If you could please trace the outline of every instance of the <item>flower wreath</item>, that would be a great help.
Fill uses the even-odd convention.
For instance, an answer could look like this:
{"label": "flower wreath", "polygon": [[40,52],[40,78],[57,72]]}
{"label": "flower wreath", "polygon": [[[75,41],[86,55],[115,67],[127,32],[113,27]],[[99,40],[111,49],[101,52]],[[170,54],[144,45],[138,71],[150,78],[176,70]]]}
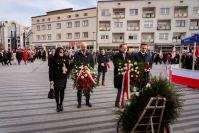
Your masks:
{"label": "flower wreath", "polygon": [[74,69],[72,71],[72,77],[73,83],[73,87],[79,89],[83,89],[84,96],[85,95],[90,93],[88,92],[93,92],[93,90],[96,86],[97,80],[97,75],[94,70],[91,66],[90,64],[86,65],[85,65],[82,63],[80,63],[76,62],[74,66]]}

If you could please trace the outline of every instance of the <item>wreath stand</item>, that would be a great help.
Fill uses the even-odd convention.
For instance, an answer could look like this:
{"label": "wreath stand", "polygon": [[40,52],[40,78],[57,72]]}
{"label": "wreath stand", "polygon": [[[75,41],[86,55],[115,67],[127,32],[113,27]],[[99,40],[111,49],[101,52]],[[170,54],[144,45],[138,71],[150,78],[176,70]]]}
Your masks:
{"label": "wreath stand", "polygon": [[[166,102],[166,98],[158,97],[151,97],[150,100],[144,110],[141,114],[137,122],[133,128],[131,132],[132,133],[144,133],[148,132],[155,133],[159,133],[160,131],[161,124],[164,112]],[[142,129],[140,132],[139,129]],[[145,131],[142,130],[144,129]]]}

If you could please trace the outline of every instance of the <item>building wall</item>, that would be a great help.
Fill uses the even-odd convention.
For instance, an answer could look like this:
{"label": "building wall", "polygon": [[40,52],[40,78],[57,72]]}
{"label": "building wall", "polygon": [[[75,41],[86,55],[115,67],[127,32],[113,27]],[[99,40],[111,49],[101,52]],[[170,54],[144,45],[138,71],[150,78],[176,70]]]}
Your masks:
{"label": "building wall", "polygon": [[[190,35],[199,31],[199,27],[194,30],[190,30],[190,23],[191,19],[197,19],[198,23],[198,27],[199,25],[199,0],[171,0],[173,1],[167,0],[150,0],[152,1],[144,0],[139,1],[137,0],[128,1],[122,0],[124,1],[98,1],[98,15],[97,13],[98,19],[97,26],[98,28],[97,33],[98,31],[97,42],[99,47],[118,47],[119,43],[114,43],[113,40],[113,34],[116,33],[122,33],[124,36],[124,42],[128,43],[129,46],[134,47],[138,47],[140,43],[144,40],[142,35],[144,33],[153,33],[154,36],[152,42],[146,42],[149,43],[153,50],[155,45],[160,46],[169,46],[178,45],[180,44],[180,40],[174,41],[173,37],[175,32],[184,32],[187,34],[181,38],[183,39],[185,37],[190,36]],[[188,16],[186,17],[176,18],[174,14],[174,10],[179,6],[183,7],[188,7]],[[158,25],[158,21],[160,21],[161,20],[169,20],[171,24],[171,29],[169,30],[157,30]],[[155,17],[153,18],[143,18],[143,8],[150,8],[148,7],[153,7],[155,12]],[[139,27],[140,27],[138,31],[131,31],[127,30],[128,26],[127,25],[127,21],[139,21]],[[111,25],[110,31],[100,31],[100,22],[102,22],[103,21],[110,21]],[[125,13],[124,18],[114,18],[114,15],[113,10],[117,9],[119,8],[124,9]],[[176,27],[176,20],[185,20],[185,27]],[[161,8],[169,8],[169,14],[163,16],[160,12]],[[160,33],[168,33],[168,39],[164,40],[160,40]],[[149,28],[145,28],[144,25],[147,21],[153,21],[153,26]],[[136,15],[131,16],[130,13],[130,9],[138,9],[138,14]],[[114,25],[115,22],[123,22],[123,27],[121,28],[116,28]],[[110,14],[106,16],[102,16],[102,10],[105,10],[103,9],[108,9]],[[133,40],[129,40],[129,35],[137,35],[137,39]],[[105,34],[109,36],[108,39],[103,40],[102,38],[101,40],[101,35],[105,35]],[[197,13],[194,13],[194,9],[197,9]]]}
{"label": "building wall", "polygon": [[[0,33],[1,31],[0,36],[0,47],[7,50],[10,49],[14,49],[14,46],[12,46],[12,42],[15,40],[16,40],[16,44],[16,48],[20,48],[18,47],[24,48],[23,43],[24,43],[23,34],[25,28],[26,27],[22,25],[17,23],[14,21],[1,21],[0,24]],[[16,39],[15,38],[14,40],[15,35],[14,34],[16,33]],[[10,34],[13,33],[12,35]]]}
{"label": "building wall", "polygon": [[[72,10],[68,11],[64,12],[64,9],[62,12],[58,11],[49,12],[48,11],[46,15],[40,16],[32,17],[32,23],[33,41],[33,45],[37,46],[48,47],[67,46],[78,45],[78,43],[83,41],[88,43],[89,46],[93,46],[94,43],[96,39],[95,37],[96,35],[96,8],[87,8],[89,9],[77,10]],[[75,27],[75,21],[79,21],[80,23],[79,27]],[[88,37],[83,37],[83,32],[88,32]],[[79,38],[75,38],[75,33],[80,33],[80,34]],[[70,32],[73,36],[71,38],[67,38],[67,34],[69,34]],[[84,26],[83,27],[83,22],[87,21],[88,19],[88,25]],[[70,22],[72,23],[72,27],[67,27],[67,23],[71,23]],[[51,28],[48,29],[48,25],[51,25]],[[58,26],[58,23],[60,23],[61,27]],[[60,34],[61,38],[58,37],[58,34]],[[40,30],[36,29],[40,26]],[[49,34],[52,38],[48,38]],[[46,26],[46,29],[43,29],[44,26]],[[40,39],[37,38],[40,36]]]}

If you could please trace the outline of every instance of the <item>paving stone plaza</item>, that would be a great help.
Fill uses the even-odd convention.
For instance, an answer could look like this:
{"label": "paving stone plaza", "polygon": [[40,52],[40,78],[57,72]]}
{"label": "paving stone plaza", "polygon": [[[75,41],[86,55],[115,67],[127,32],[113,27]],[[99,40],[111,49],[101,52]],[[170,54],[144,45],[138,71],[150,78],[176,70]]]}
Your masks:
{"label": "paving stone plaza", "polygon": [[[56,113],[55,101],[47,98],[47,94],[49,90],[48,73],[48,69],[47,62],[36,60],[35,62],[24,65],[0,66],[0,133],[116,133],[116,127],[117,117],[115,114],[116,109],[114,106],[114,102],[116,94],[116,91],[113,87],[113,66],[109,70],[106,76],[106,86],[100,86],[95,89],[91,97],[92,108],[87,107],[83,98],[82,108],[79,109],[75,106],[77,105],[76,96],[76,90],[72,88],[72,83],[71,79],[68,80],[67,87],[65,91],[64,107],[64,111],[60,113]],[[199,133],[199,89],[193,89],[185,86],[175,85],[175,87],[179,93],[184,95],[180,98],[184,100],[183,110],[180,117],[175,124],[171,125],[174,133]],[[165,76],[164,65],[158,65],[153,67],[152,74],[157,75],[161,72]]]}

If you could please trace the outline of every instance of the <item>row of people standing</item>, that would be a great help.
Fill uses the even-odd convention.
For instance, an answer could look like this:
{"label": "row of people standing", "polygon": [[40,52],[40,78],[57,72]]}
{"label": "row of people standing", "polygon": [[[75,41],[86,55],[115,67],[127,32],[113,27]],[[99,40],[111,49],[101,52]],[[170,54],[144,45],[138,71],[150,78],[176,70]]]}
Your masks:
{"label": "row of people standing", "polygon": [[[64,54],[64,49],[60,47],[56,49],[55,54],[54,56],[51,56],[49,63],[49,76],[50,84],[53,84],[55,90],[55,94],[56,108],[57,112],[63,111],[63,107],[64,93],[66,87],[67,79],[71,69],[72,69],[76,62],[80,62],[84,64],[84,65],[88,65],[88,64],[93,67],[94,67],[94,61],[93,56],[92,54],[88,52],[86,43],[82,43],[81,46],[81,50],[75,53],[74,58],[74,62],[70,64],[69,62],[69,58]],[[147,44],[141,44],[141,51],[137,53],[132,57],[127,51],[128,49],[127,44],[123,43],[119,46],[119,53],[117,53],[113,56],[114,70],[114,86],[118,91],[117,96],[115,102],[115,106],[119,108],[119,105],[122,87],[123,76],[118,76],[118,69],[116,65],[115,64],[117,59],[119,59],[127,61],[131,60],[135,60],[139,62],[144,62],[152,66],[152,60],[151,56],[152,55],[147,52],[148,46]],[[98,65],[98,84],[99,82],[100,77],[102,74],[102,85],[105,85],[105,74],[107,71],[107,66],[109,61],[107,56],[106,55],[104,50],[103,49],[100,51],[100,55],[97,57]],[[77,108],[81,108],[82,102],[82,94],[83,88],[78,87],[77,90]],[[86,104],[88,107],[92,107],[92,105],[90,102],[90,91],[86,96],[85,94],[86,100]],[[145,71],[145,79],[147,83],[149,79],[149,73]]]}

